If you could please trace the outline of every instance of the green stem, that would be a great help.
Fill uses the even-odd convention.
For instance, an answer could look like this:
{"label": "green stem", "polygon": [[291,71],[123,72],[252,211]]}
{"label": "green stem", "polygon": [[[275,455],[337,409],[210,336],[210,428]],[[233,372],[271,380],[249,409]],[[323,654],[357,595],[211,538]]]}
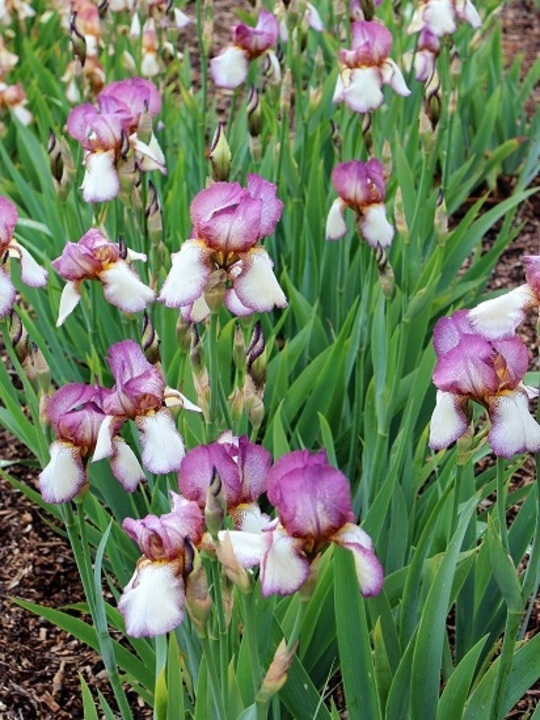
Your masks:
{"label": "green stem", "polygon": [[521,619],[521,611],[508,611],[502,648],[499,661],[495,686],[495,691],[493,697],[492,710],[485,716],[496,720],[503,720],[504,715],[503,710],[503,706],[508,678],[511,668],[517,636]]}
{"label": "green stem", "polygon": [[218,318],[217,313],[212,312],[210,316],[209,332],[208,337],[208,349],[207,347],[209,362],[210,390],[210,415],[208,425],[210,429],[215,431],[218,421],[219,395],[219,380],[218,373],[219,369],[218,358]]}
{"label": "green stem", "polygon": [[214,590],[215,602],[217,610],[217,632],[219,647],[221,684],[224,694],[228,695],[228,667],[229,653],[226,623],[223,601],[221,578],[221,567],[218,561],[212,562],[212,574]]}
{"label": "green stem", "polygon": [[241,593],[244,618],[244,623],[245,635],[247,639],[249,655],[251,664],[251,674],[253,685],[254,697],[256,697],[261,681],[261,669],[257,643],[257,633],[254,609],[254,598],[253,593]]}
{"label": "green stem", "polygon": [[505,475],[505,463],[504,458],[497,457],[497,512],[499,523],[499,530],[504,549],[509,555],[509,543],[506,516],[506,511],[507,483]]}
{"label": "green stem", "polygon": [[227,715],[225,709],[224,698],[218,675],[215,659],[212,641],[207,637],[201,638],[204,654],[207,664],[207,668],[210,685],[219,720],[226,720]]}

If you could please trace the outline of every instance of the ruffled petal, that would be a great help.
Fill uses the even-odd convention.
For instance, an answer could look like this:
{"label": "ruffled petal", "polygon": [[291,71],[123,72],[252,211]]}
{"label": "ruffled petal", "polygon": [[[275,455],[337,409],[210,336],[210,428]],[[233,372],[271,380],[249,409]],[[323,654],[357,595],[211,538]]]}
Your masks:
{"label": "ruffled petal", "polygon": [[351,109],[357,112],[364,113],[369,112],[378,108],[383,103],[384,97],[381,89],[382,85],[382,77],[379,69],[375,67],[368,67],[351,70],[349,81],[345,86],[342,93],[342,99]]}
{"label": "ruffled petal", "polygon": [[104,295],[108,302],[125,312],[130,313],[138,312],[143,310],[155,299],[155,295],[154,291],[144,284],[127,263],[123,262],[118,262],[113,264],[106,270],[100,273],[100,278],[103,283]]}
{"label": "ruffled petal", "polygon": [[481,303],[476,307],[468,312],[468,319],[474,331],[478,333],[483,337],[490,340],[497,340],[510,337],[525,318],[526,311],[538,303],[529,285],[525,284],[500,296]]}
{"label": "ruffled petal", "polygon": [[137,417],[136,422],[138,428],[141,433],[142,455],[142,464],[154,474],[163,474],[179,470],[185,454],[185,449],[183,439],[178,431],[172,415],[165,408],[152,415]]}
{"label": "ruffled petal", "polygon": [[437,395],[436,405],[431,417],[429,447],[435,450],[446,448],[454,442],[466,432],[469,422],[464,409],[467,399],[462,396],[451,393],[438,390]]}
{"label": "ruffled petal", "polygon": [[204,243],[197,240],[186,240],[179,251],[171,256],[172,266],[166,279],[159,296],[159,301],[164,303],[168,307],[180,308],[194,303],[203,293],[204,289],[212,270],[209,264],[209,258],[212,251],[207,248]]}
{"label": "ruffled petal", "polygon": [[528,451],[535,452],[540,452],[540,427],[529,411],[528,397],[526,392],[520,390],[513,392],[488,399],[488,411],[492,426],[488,436],[488,441],[495,454],[509,459],[515,454]]}
{"label": "ruffled petal", "polygon": [[123,592],[118,604],[119,609],[125,620],[127,634],[133,637],[152,637],[164,634],[172,630],[180,624],[184,617],[185,588],[183,579],[179,572],[179,565],[175,562],[154,562],[144,559],[139,564],[133,576]]}
{"label": "ruffled petal", "polygon": [[257,312],[266,312],[272,310],[276,306],[282,308],[287,306],[287,300],[273,272],[273,264],[267,252],[263,248],[257,247],[252,249],[242,257],[242,271],[234,280],[234,288],[241,303]]}
{"label": "ruffled petal", "polygon": [[47,502],[56,504],[71,501],[87,482],[87,476],[81,458],[80,451],[77,447],[56,440],[50,447],[50,460],[48,464],[39,475],[39,486],[43,499]]}

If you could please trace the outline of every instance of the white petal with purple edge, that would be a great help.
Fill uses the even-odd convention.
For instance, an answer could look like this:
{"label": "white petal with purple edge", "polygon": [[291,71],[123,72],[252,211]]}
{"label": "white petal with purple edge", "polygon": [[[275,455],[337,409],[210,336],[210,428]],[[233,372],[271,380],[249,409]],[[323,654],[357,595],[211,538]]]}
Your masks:
{"label": "white petal with purple edge", "polygon": [[306,8],[305,16],[308,24],[310,28],[318,32],[322,32],[324,30],[324,26],[320,15],[316,7],[312,3],[307,3]]}
{"label": "white petal with purple edge", "polygon": [[172,416],[167,410],[163,409],[152,415],[136,417],[137,427],[141,433],[142,455],[142,463],[147,469],[156,474],[163,474],[179,470],[182,460],[185,455],[185,449],[183,441]]}
{"label": "white petal with purple edge", "polygon": [[230,538],[234,553],[240,564],[245,568],[250,568],[260,563],[263,549],[263,541],[262,534],[258,533],[239,531],[231,531],[226,530],[218,532],[218,540],[223,541],[226,535]]}
{"label": "white petal with purple edge", "polygon": [[343,93],[345,86],[343,76],[345,73],[347,80],[350,76],[350,69],[347,68],[341,71],[338,75],[332,101],[335,103],[339,103],[343,101]]}
{"label": "white petal with purple edge", "polygon": [[334,241],[343,237],[347,231],[347,226],[343,217],[343,212],[346,206],[340,198],[337,198],[332,204],[327,218],[325,234],[326,240]]}
{"label": "white petal with purple edge", "polygon": [[143,143],[135,134],[130,137],[131,144],[138,156],[139,164],[139,168],[145,172],[154,170],[158,170],[166,176],[167,172],[165,166],[165,156],[153,132],[149,144]]}
{"label": "white petal with purple edge", "polygon": [[360,226],[363,236],[371,247],[377,248],[378,245],[383,248],[387,248],[391,245],[394,235],[394,228],[389,222],[386,215],[386,209],[384,203],[377,203],[367,207],[363,215],[360,220]]}
{"label": "white petal with purple edge", "polygon": [[109,201],[115,198],[119,192],[120,186],[118,175],[114,161],[114,150],[109,150],[105,152],[89,153],[86,157],[84,162],[86,171],[81,188],[83,191],[83,197],[86,202],[100,202]]}
{"label": "white petal with purple edge", "polygon": [[486,339],[495,340],[512,336],[520,323],[524,320],[526,311],[536,304],[536,298],[528,285],[522,285],[499,297],[482,302],[468,313],[468,318],[474,330]]}
{"label": "white petal with purple edge", "polygon": [[2,317],[8,313],[9,313],[15,301],[16,296],[16,292],[11,280],[10,275],[1,268],[0,269],[0,317]]}
{"label": "white petal with purple edge", "polygon": [[427,27],[431,32],[439,37],[446,34],[453,34],[456,29],[454,9],[452,0],[429,0],[423,12],[424,27]]}
{"label": "white petal with purple edge", "polygon": [[164,634],[172,630],[182,622],[184,615],[185,588],[182,576],[177,574],[177,563],[168,563],[152,562],[143,560],[139,565],[129,583],[124,590],[118,604],[119,609],[125,620],[127,634],[133,637],[152,637]]}
{"label": "white petal with purple edge", "polygon": [[253,309],[247,307],[242,304],[237,295],[233,287],[226,290],[225,300],[224,303],[228,310],[232,313],[238,317],[246,317],[253,314]]}
{"label": "white petal with purple edge", "polygon": [[30,253],[23,247],[17,243],[12,243],[20,257],[21,269],[21,278],[24,283],[31,287],[42,287],[46,285],[48,274],[46,270],[40,266]]}
{"label": "white petal with purple edge", "polygon": [[466,432],[468,425],[467,417],[463,411],[462,406],[465,399],[461,396],[438,390],[437,395],[436,405],[431,417],[429,447],[435,450],[446,448],[454,442]]}
{"label": "white petal with purple edge", "polygon": [[470,0],[456,0],[456,10],[459,17],[470,24],[473,28],[477,28],[481,26],[482,22],[479,14],[475,7]]}
{"label": "white petal with purple edge", "polygon": [[39,486],[43,499],[47,502],[56,504],[69,501],[74,498],[87,481],[87,476],[82,463],[79,450],[75,447],[59,441],[54,441],[50,447],[50,460],[48,464],[39,475]]}
{"label": "white petal with purple edge", "polygon": [[118,480],[127,492],[134,492],[141,482],[146,480],[144,472],[135,454],[129,445],[121,438],[117,436],[112,441],[114,451],[110,463],[113,474]]}
{"label": "white petal with purple edge", "polygon": [[366,597],[377,595],[381,590],[383,585],[384,575],[382,566],[375,554],[372,541],[369,535],[359,527],[351,523],[347,523],[331,538],[333,542],[351,551],[354,559],[356,572],[362,595]]}
{"label": "white petal with purple edge", "polygon": [[489,399],[489,414],[492,426],[488,436],[488,442],[495,453],[503,457],[510,458],[515,454],[529,451],[540,452],[540,427],[529,411],[529,406],[527,394],[521,391],[510,393],[494,397]]}
{"label": "white petal with purple edge", "polygon": [[234,288],[241,304],[259,312],[270,311],[275,306],[282,308],[287,306],[287,300],[273,272],[273,263],[265,249],[258,247],[254,247],[249,252],[242,256],[242,271],[234,281]]}
{"label": "white petal with purple edge", "polygon": [[182,245],[180,251],[171,255],[172,265],[158,299],[168,307],[180,308],[192,304],[203,294],[204,288],[212,270],[208,262],[211,251],[201,242],[197,240],[187,240]]}
{"label": "white petal with purple edge", "polygon": [[249,67],[249,62],[244,50],[235,46],[229,46],[220,54],[211,60],[210,67],[211,73],[216,86],[232,89],[239,87],[247,78]]}
{"label": "white petal with purple edge", "polygon": [[379,69],[374,67],[366,67],[352,70],[350,76],[348,85],[345,85],[342,94],[343,101],[354,111],[364,113],[376,109],[382,104],[384,97],[381,89],[382,83],[382,78]]}
{"label": "white petal with purple edge", "polygon": [[301,553],[299,546],[301,541],[288,535],[284,529],[279,527],[274,530],[262,533],[264,546],[261,564],[261,589],[264,597],[274,594],[285,595],[291,594],[298,590],[307,579],[310,573],[310,563]]}
{"label": "white petal with purple edge", "polygon": [[106,270],[100,273],[100,278],[103,283],[104,295],[108,302],[126,312],[131,313],[142,311],[155,299],[155,293],[141,281],[137,274],[131,269],[127,263],[120,261],[113,264]]}
{"label": "white petal with purple edge", "polygon": [[116,419],[112,416],[106,416],[100,426],[96,443],[92,459],[92,462],[96,462],[104,458],[110,457],[114,452],[114,447],[112,442],[115,431],[114,424]]}
{"label": "white petal with purple edge", "polygon": [[56,327],[60,327],[64,323],[66,319],[73,311],[80,301],[81,298],[81,294],[79,289],[80,283],[76,283],[72,281],[68,281],[64,287],[60,299],[59,312]]}
{"label": "white petal with purple edge", "polygon": [[395,92],[402,96],[409,96],[411,93],[405,82],[403,75],[400,69],[394,61],[389,58],[384,61],[381,67],[383,82],[390,85]]}

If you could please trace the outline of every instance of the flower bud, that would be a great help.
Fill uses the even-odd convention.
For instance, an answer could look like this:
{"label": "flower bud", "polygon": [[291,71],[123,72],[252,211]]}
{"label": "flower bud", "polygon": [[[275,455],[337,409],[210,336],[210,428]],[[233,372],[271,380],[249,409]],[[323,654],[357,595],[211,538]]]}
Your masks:
{"label": "flower bud", "polygon": [[211,146],[209,154],[209,158],[212,166],[212,177],[216,182],[228,180],[231,168],[232,155],[225,134],[224,123],[219,122]]}
{"label": "flower bud", "polygon": [[261,322],[257,321],[254,327],[249,345],[246,351],[247,363],[247,371],[257,388],[264,388],[266,381],[266,356],[265,352],[266,344]]}
{"label": "flower bud", "polygon": [[210,276],[207,282],[204,292],[204,297],[206,302],[212,313],[217,313],[222,306],[226,291],[227,272],[222,269],[216,269]]}
{"label": "flower bud", "polygon": [[233,349],[233,357],[236,368],[243,371],[246,351],[243,333],[241,328],[240,328],[239,324],[236,324],[235,331]]}
{"label": "flower bud", "polygon": [[148,233],[150,240],[153,245],[158,245],[162,238],[163,225],[162,222],[161,208],[158,195],[154,185],[150,180],[149,184],[147,202],[145,213]]}
{"label": "flower bud", "polygon": [[[186,579],[185,600],[186,608],[199,637],[203,638],[207,637],[207,626],[211,611],[212,601],[209,593],[206,572],[199,555],[193,547],[194,554],[192,563],[193,569]],[[186,544],[192,545],[188,540]]]}
{"label": "flower bud", "polygon": [[376,258],[380,284],[384,295],[390,299],[393,295],[395,287],[395,278],[394,273],[384,249],[378,246],[376,250]]}
{"label": "flower bud", "polygon": [[159,353],[160,340],[152,322],[146,311],[143,313],[143,326],[142,330],[141,343],[146,359],[153,365],[157,364],[160,360],[160,351]]}
{"label": "flower bud", "polygon": [[71,19],[70,30],[71,39],[74,55],[79,61],[82,67],[86,62],[87,46],[85,37],[79,31],[76,26],[77,12],[74,12]]}
{"label": "flower bud", "polygon": [[45,394],[50,390],[51,384],[51,375],[49,367],[42,353],[36,344],[32,343],[31,348],[29,353],[23,361],[22,366],[30,382],[36,391],[40,391]]}
{"label": "flower bud", "polygon": [[29,354],[30,352],[29,336],[18,314],[12,309],[9,316],[9,336],[14,350],[20,362],[23,363]]}
{"label": "flower bud", "polygon": [[257,702],[266,703],[282,688],[286,681],[288,672],[296,651],[298,643],[295,643],[292,648],[288,648],[284,638],[279,645],[256,698]]}
{"label": "flower bud", "polygon": [[223,483],[215,467],[214,469],[211,482],[208,488],[205,507],[205,519],[208,530],[214,540],[217,538],[218,533],[221,529],[227,508],[226,492],[224,488]]}
{"label": "flower bud", "polygon": [[183,352],[189,352],[191,347],[193,331],[191,324],[183,318],[180,313],[176,326],[176,337],[178,345]]}
{"label": "flower bud", "polygon": [[260,135],[262,128],[262,113],[260,104],[259,91],[253,86],[251,86],[246,107],[248,129],[251,137],[257,137]]}
{"label": "flower bud", "polygon": [[444,246],[448,235],[448,213],[446,203],[442,191],[440,190],[437,200],[435,212],[434,225],[436,242],[438,246]]}
{"label": "flower bud", "polygon": [[49,141],[47,150],[50,161],[51,172],[57,183],[60,183],[63,173],[63,162],[62,155],[59,143],[53,130],[49,128]]}
{"label": "flower bud", "polygon": [[410,237],[404,207],[403,195],[400,187],[398,186],[395,196],[394,205],[394,220],[396,229],[401,237],[403,238],[406,243],[410,243]]}

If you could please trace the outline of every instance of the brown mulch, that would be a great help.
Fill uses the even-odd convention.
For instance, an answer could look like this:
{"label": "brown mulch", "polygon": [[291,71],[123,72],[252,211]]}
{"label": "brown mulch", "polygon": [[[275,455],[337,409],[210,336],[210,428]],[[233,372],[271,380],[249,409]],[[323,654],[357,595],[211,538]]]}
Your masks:
{"label": "brown mulch", "polygon": [[[102,662],[96,653],[51,624],[15,605],[10,598],[21,597],[28,601],[54,608],[60,608],[84,600],[76,567],[68,542],[50,526],[50,520],[0,475],[0,720],[66,720],[82,718],[79,675],[87,681],[95,697],[99,689],[109,700],[111,696]],[[524,229],[503,256],[490,283],[490,289],[515,286],[525,281],[521,257],[525,254],[540,254],[540,193],[531,197],[520,210],[520,219],[525,222]],[[504,7],[504,42],[508,56],[524,51],[524,69],[529,68],[540,46],[540,20],[533,3],[520,0]],[[30,459],[26,450],[4,431],[0,430],[0,455],[2,460],[17,459],[18,463],[6,470],[35,488],[37,470],[26,463]],[[537,684],[509,715],[513,719],[523,717],[537,705],[540,689]],[[535,327],[526,325],[527,343],[538,353],[538,342]],[[132,697],[132,709],[136,720],[151,717]],[[539,622],[538,603],[529,625],[531,632],[538,632]],[[217,29],[227,43],[230,24],[228,19]],[[222,0],[219,4],[231,7],[233,3]]]}

